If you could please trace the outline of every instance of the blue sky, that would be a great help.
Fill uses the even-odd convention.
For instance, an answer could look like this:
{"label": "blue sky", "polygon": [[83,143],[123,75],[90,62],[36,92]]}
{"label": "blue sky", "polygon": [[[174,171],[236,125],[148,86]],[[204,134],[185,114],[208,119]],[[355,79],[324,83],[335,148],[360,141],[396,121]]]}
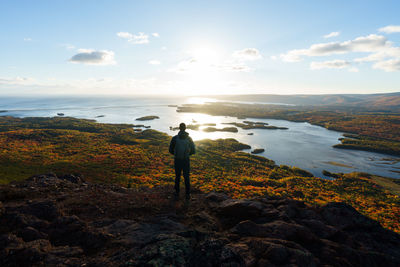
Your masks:
{"label": "blue sky", "polygon": [[0,1],[0,94],[187,94],[191,95],[208,94],[235,94],[258,93],[289,94],[369,93],[400,91],[400,3],[396,1],[62,1],[10,1]]}

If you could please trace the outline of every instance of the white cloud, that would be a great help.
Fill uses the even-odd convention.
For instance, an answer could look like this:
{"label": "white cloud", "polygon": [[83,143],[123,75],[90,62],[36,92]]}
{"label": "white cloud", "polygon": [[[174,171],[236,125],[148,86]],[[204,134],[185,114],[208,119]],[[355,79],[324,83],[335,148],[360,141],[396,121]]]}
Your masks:
{"label": "white cloud", "polygon": [[388,72],[400,71],[400,59],[389,59],[391,60],[380,61],[374,64],[373,67],[375,69],[380,69],[385,71]]}
{"label": "white cloud", "polygon": [[28,77],[16,77],[12,78],[0,78],[0,85],[30,85],[35,83],[36,81],[35,79]]}
{"label": "white cloud", "polygon": [[369,35],[355,38],[355,39],[343,42],[336,42],[313,44],[307,49],[297,49],[289,51],[285,54],[281,54],[280,56],[283,61],[292,62],[297,62],[302,60],[302,57],[307,56],[311,57],[318,56],[327,56],[335,54],[343,54],[351,52],[376,52],[383,48],[390,47],[391,43],[384,36],[373,34]]}
{"label": "white cloud", "polygon": [[262,58],[262,57],[259,51],[255,48],[246,48],[241,50],[235,51],[232,55],[233,57],[238,59],[241,60],[257,60]]}
{"label": "white cloud", "polygon": [[102,50],[97,51],[89,49],[80,49],[77,54],[76,54],[69,59],[70,62],[75,63],[79,63],[91,65],[111,65],[116,64],[115,60],[114,59],[114,51]]}
{"label": "white cloud", "polygon": [[340,35],[340,32],[332,32],[323,36],[325,38],[331,38],[336,37]]}
{"label": "white cloud", "polygon": [[368,62],[375,62],[373,66],[374,69],[379,69],[388,72],[400,71],[400,47],[386,47],[380,51],[371,54],[365,57],[360,58],[356,58],[354,61],[359,63]]}
{"label": "white cloud", "polygon": [[158,60],[150,60],[148,63],[152,65],[159,65],[162,63]]}
{"label": "white cloud", "polygon": [[128,39],[132,38],[133,36],[131,33],[127,32],[118,32],[117,35],[118,37]]}
{"label": "white cloud", "polygon": [[343,60],[334,60],[330,61],[316,62],[311,62],[310,67],[313,70],[323,69],[327,68],[332,69],[340,69],[347,68],[351,66],[351,63],[347,61]]}
{"label": "white cloud", "polygon": [[357,58],[353,61],[358,62],[368,62],[379,61],[384,60],[384,59],[393,57],[396,58],[400,58],[400,47],[386,47],[384,48],[383,48],[377,52],[371,54],[365,57],[359,58]]}
{"label": "white cloud", "polygon": [[378,30],[381,32],[383,32],[388,34],[395,33],[400,33],[400,25],[388,25],[390,26],[383,27]]}
{"label": "white cloud", "polygon": [[152,36],[157,38],[160,37],[159,33],[155,32],[151,34],[153,35]]}
{"label": "white cloud", "polygon": [[28,42],[32,41],[32,39],[28,37],[27,38],[23,38],[23,41]]}
{"label": "white cloud", "polygon": [[[357,68],[351,67],[351,62],[356,63],[375,62],[373,66],[374,69],[380,69],[389,72],[400,71],[400,47],[393,46],[393,42],[390,41],[382,35],[370,34],[371,35],[358,37],[352,40],[341,42],[334,42],[313,44],[308,49],[297,49],[291,50],[284,54],[281,54],[280,57],[283,61],[292,62],[302,61],[304,57],[318,57],[352,53],[369,53],[365,56],[356,58],[353,60],[336,60],[320,62],[312,62],[310,65],[311,69],[336,68],[346,68],[350,71],[354,72],[358,72]],[[386,26],[388,27],[381,28],[380,31],[393,32],[397,31],[397,26]]]}
{"label": "white cloud", "polygon": [[197,60],[193,58],[191,58],[179,62],[176,67],[171,68],[166,72],[184,73],[185,73],[193,69],[197,62]]}
{"label": "white cloud", "polygon": [[346,69],[350,72],[359,72],[359,69],[353,66],[351,62],[345,60],[341,60],[338,59],[334,60],[319,62],[311,62],[310,67],[310,69],[314,70],[327,69]]}
{"label": "white cloud", "polygon": [[167,48],[168,47],[165,46],[161,47],[161,50],[167,50]]}
{"label": "white cloud", "polygon": [[214,67],[221,71],[230,72],[249,72],[253,70],[248,66],[242,63],[228,62],[226,63],[214,66]]}
{"label": "white cloud", "polygon": [[167,72],[173,72],[181,74],[191,74],[208,73],[212,75],[219,74],[226,72],[250,72],[255,69],[247,65],[247,61],[253,61],[262,58],[260,52],[254,48],[246,48],[241,50],[235,51],[231,54],[224,55],[215,49],[206,49],[189,51],[185,52],[191,56],[181,61],[175,66],[167,70]]}
{"label": "white cloud", "polygon": [[134,44],[144,44],[149,43],[149,37],[148,35],[143,33],[144,32],[139,32],[137,35],[129,33],[130,32],[118,32],[117,35],[118,37],[129,40],[127,41]]}

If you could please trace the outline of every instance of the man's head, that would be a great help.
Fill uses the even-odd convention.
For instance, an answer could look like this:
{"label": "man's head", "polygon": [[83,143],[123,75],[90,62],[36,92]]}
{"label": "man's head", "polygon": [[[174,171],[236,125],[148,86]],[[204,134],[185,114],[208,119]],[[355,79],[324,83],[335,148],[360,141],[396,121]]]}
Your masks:
{"label": "man's head", "polygon": [[180,123],[179,127],[180,131],[185,131],[186,129],[186,124],[184,123]]}

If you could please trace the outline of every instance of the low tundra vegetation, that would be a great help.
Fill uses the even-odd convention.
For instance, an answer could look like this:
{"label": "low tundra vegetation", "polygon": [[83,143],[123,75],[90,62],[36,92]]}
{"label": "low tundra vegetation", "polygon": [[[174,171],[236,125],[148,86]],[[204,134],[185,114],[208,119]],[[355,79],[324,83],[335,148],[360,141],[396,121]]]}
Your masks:
{"label": "low tundra vegetation", "polygon": [[[92,182],[115,183],[128,187],[154,187],[172,185],[174,178],[172,157],[168,152],[168,147],[171,136],[154,130],[136,132],[129,124],[101,124],[94,121],[69,118],[26,118],[0,117],[0,183],[7,183],[14,180],[22,180],[32,175],[51,172],[59,174],[78,173],[84,175],[85,179]],[[400,233],[400,201],[398,195],[400,184],[397,180],[373,176],[365,173],[336,174],[333,180],[319,178],[302,169],[284,165],[278,166],[271,160],[239,151],[250,147],[233,139],[196,141],[197,152],[192,158],[191,165],[192,169],[191,180],[193,186],[204,192],[223,192],[235,198],[249,198],[263,196],[281,196],[304,201],[310,205],[320,205],[330,202],[344,202],[350,204],[360,212],[380,222],[384,227]]]}

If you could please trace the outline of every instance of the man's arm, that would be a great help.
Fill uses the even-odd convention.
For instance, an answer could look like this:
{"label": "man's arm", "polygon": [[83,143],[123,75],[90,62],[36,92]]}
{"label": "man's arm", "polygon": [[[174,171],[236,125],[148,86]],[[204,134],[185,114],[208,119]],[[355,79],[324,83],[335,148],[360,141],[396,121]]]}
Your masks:
{"label": "man's arm", "polygon": [[175,145],[176,141],[174,136],[171,140],[169,148],[169,153],[173,155],[174,155]]}
{"label": "man's arm", "polygon": [[191,137],[189,137],[190,151],[190,153],[188,154],[192,155],[196,153],[195,145]]}

